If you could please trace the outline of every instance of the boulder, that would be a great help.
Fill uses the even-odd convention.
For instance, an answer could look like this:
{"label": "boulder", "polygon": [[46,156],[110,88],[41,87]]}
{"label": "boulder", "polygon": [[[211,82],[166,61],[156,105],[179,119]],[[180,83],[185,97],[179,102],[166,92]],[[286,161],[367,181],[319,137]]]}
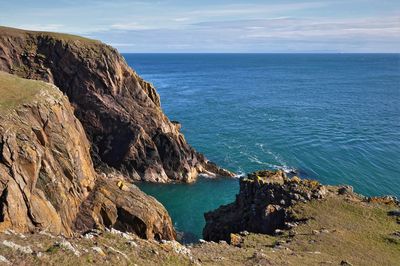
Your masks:
{"label": "boulder", "polygon": [[82,232],[95,228],[114,227],[124,231],[131,231],[144,238],[151,239],[175,239],[175,234],[170,217],[164,207],[152,197],[148,196],[133,185],[122,175],[96,174],[90,154],[90,145],[80,121],[74,116],[73,109],[67,98],[54,85],[40,81],[23,79],[0,71],[0,153],[0,231],[11,229],[20,232],[46,231],[55,235],[73,236],[75,232]]}

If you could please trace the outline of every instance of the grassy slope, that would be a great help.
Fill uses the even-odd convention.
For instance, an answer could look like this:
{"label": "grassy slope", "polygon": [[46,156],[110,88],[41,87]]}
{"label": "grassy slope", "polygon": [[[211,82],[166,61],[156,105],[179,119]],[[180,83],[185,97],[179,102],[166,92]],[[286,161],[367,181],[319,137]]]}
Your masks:
{"label": "grassy slope", "polygon": [[20,36],[28,34],[37,35],[47,36],[52,37],[56,39],[68,41],[68,40],[75,41],[77,40],[85,42],[96,43],[100,43],[100,41],[95,40],[76,35],[75,35],[60,33],[41,31],[31,31],[19,29],[8,27],[0,26],[0,36],[2,35],[15,36]]}
{"label": "grassy slope", "polygon": [[[360,201],[359,197],[349,196],[340,196],[332,194],[327,199],[320,201],[314,201],[304,204],[299,204],[294,208],[299,217],[305,217],[309,218],[308,222],[299,226],[294,229],[295,237],[289,237],[287,232],[282,236],[277,237],[257,234],[251,234],[246,237],[242,248],[226,247],[215,244],[206,244],[201,247],[196,247],[193,252],[206,264],[234,265],[238,264],[269,263],[281,265],[321,265],[328,264],[339,265],[342,260],[349,262],[354,265],[400,265],[400,237],[395,237],[393,233],[400,230],[400,226],[393,217],[387,215],[388,211],[398,208],[398,206],[367,203]],[[276,245],[278,241],[283,241],[281,245]]]}
{"label": "grassy slope", "polygon": [[[102,264],[117,265],[188,265],[194,262],[204,265],[329,265],[339,265],[343,260],[355,265],[400,265],[400,239],[391,234],[400,230],[400,225],[396,223],[396,219],[387,215],[388,211],[398,208],[392,205],[375,204],[362,202],[359,198],[352,196],[339,196],[332,193],[327,199],[295,206],[295,210],[300,217],[308,217],[309,221],[294,228],[295,236],[289,237],[287,231],[281,236],[272,236],[257,234],[251,234],[245,237],[241,248],[222,243],[218,244],[210,242],[191,246],[192,261],[186,256],[176,252],[167,245],[140,239],[134,236],[137,246],[129,245],[129,241],[118,236],[106,233],[102,236],[89,239],[82,238],[69,240],[81,253],[80,257],[74,256],[70,251],[54,246],[55,242],[61,240],[36,234],[24,239],[11,235],[0,234],[0,243],[5,239],[10,240],[21,245],[30,245],[34,251],[41,252],[41,256],[29,255],[22,254],[0,244],[0,253],[14,263],[57,265],[61,263],[71,265]],[[98,255],[91,247],[99,246],[105,252],[105,256]],[[116,249],[126,254],[127,258],[108,247]],[[277,245],[278,241],[283,244]]]}
{"label": "grassy slope", "polygon": [[20,78],[16,76],[0,71],[0,114],[6,114],[18,108],[18,106],[35,101],[36,100],[40,100],[40,96],[44,94],[39,92],[51,92],[55,97],[57,91],[53,85],[44,82]]}

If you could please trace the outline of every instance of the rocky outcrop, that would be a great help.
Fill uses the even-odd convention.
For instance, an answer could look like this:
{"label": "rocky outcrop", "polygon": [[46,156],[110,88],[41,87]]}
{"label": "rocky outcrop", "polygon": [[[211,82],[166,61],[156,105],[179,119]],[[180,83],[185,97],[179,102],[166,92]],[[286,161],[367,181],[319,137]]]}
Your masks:
{"label": "rocky outcrop", "polygon": [[240,190],[234,203],[222,206],[215,210],[205,214],[206,225],[203,231],[203,236],[205,240],[209,240],[216,241],[220,240],[231,241],[231,233],[238,233],[242,231],[247,231],[256,233],[273,234],[276,229],[281,229],[290,227],[292,222],[298,222],[295,214],[290,207],[299,202],[306,202],[315,199],[321,199],[326,195],[327,189],[316,181],[310,180],[302,180],[297,177],[288,178],[284,172],[280,171],[260,171],[250,174],[246,177],[240,179]]}
{"label": "rocky outcrop", "polygon": [[84,232],[94,228],[104,229],[107,228],[113,228],[125,232],[132,232],[142,238],[159,240],[166,239],[175,239],[176,234],[172,225],[171,219],[162,205],[152,197],[147,195],[134,185],[125,181],[119,177],[109,178],[99,178],[93,190],[81,206],[81,209],[75,222],[74,228],[80,232]]}
{"label": "rocky outcrop", "polygon": [[90,146],[81,123],[76,118],[68,99],[54,85],[38,81],[23,79],[0,71],[0,153],[0,231],[11,229],[22,232],[28,231],[45,230],[54,234],[72,235],[77,231],[82,231],[94,228],[114,227],[133,232],[143,238],[174,239],[175,235],[171,220],[163,206],[153,198],[148,196],[132,185],[126,182],[123,176],[99,175],[95,172],[90,155]]}
{"label": "rocky outcrop", "polygon": [[180,125],[176,123],[171,123],[161,110],[159,97],[153,86],[138,76],[126,63],[123,58],[115,49],[100,42],[80,37],[61,34],[25,31],[7,28],[0,28],[0,70],[8,72],[25,78],[41,80],[55,84],[66,94],[75,108],[75,114],[82,124],[86,132],[91,145],[91,154],[96,167],[106,168],[110,167],[116,169],[135,180],[143,180],[155,182],[168,182],[172,180],[188,182],[194,181],[198,173],[210,171],[231,176],[229,171],[220,171],[209,165],[204,157],[196,152],[188,145],[180,131]]}

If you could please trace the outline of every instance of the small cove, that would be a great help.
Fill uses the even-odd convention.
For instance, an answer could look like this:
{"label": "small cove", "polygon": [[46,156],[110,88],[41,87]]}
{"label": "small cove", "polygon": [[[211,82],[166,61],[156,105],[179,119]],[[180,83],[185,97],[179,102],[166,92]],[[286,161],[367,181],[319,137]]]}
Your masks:
{"label": "small cove", "polygon": [[[400,54],[124,54],[127,63],[145,79],[153,83],[161,97],[162,109],[170,119],[179,121],[182,125],[182,131],[189,144],[208,158],[221,166],[237,173],[246,173],[261,169],[280,169],[297,172],[300,177],[316,179],[325,184],[348,184],[354,186],[356,192],[371,196],[389,194],[400,196],[400,103]],[[164,185],[158,184],[138,184],[144,191],[158,199],[168,210],[178,231],[186,232],[185,241],[190,242],[200,239],[204,222],[203,213],[233,201],[238,190],[238,179],[201,179],[197,183]]]}
{"label": "small cove", "polygon": [[163,184],[141,183],[137,183],[138,187],[148,194],[159,200],[167,209],[173,221],[175,229],[179,232],[183,233],[183,237],[182,242],[187,243],[195,242],[202,237],[202,228],[205,226],[204,213],[219,207],[221,205],[231,203],[235,198],[235,196],[239,189],[239,180],[235,178],[217,178],[215,179],[200,177],[197,182],[189,184]]}

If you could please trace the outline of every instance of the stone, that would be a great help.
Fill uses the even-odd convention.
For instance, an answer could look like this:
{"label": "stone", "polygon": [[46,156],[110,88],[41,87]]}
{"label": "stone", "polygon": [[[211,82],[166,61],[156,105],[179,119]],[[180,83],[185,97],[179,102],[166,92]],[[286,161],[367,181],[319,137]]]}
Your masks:
{"label": "stone", "polygon": [[243,236],[246,236],[250,234],[248,231],[244,230],[245,231],[241,231],[239,234]]}
{"label": "stone", "polygon": [[312,200],[319,200],[324,198],[329,192],[326,188],[316,181],[296,178],[294,180],[287,178],[286,174],[282,171],[258,171],[240,179],[240,188],[239,193],[233,203],[223,206],[211,212],[205,213],[206,224],[203,230],[203,236],[206,241],[217,241],[221,240],[230,241],[230,234],[236,234],[243,231],[268,234],[272,235],[276,234],[283,234],[282,230],[286,229],[290,230],[297,223],[296,216],[290,208],[298,203],[289,199],[302,195],[305,202]]}
{"label": "stone", "polygon": [[33,250],[28,246],[22,246],[11,241],[5,240],[3,240],[2,244],[7,247],[19,252],[26,254],[32,254],[33,252]]}
{"label": "stone", "polygon": [[[133,232],[144,239],[175,239],[175,233],[171,219],[163,206],[152,197],[148,196],[122,176],[113,174],[97,175],[90,153],[90,143],[81,124],[75,116],[73,108],[66,97],[54,85],[32,80],[26,80],[0,71],[0,82],[16,84],[13,90],[17,93],[33,87],[31,98],[20,104],[17,102],[12,110],[3,117],[4,113],[0,108],[0,208],[3,214],[0,224],[0,230],[23,237],[22,232],[45,231],[52,235],[73,236],[75,232],[82,233],[95,228],[104,229],[112,226],[121,231]],[[40,128],[42,137],[38,138],[37,133]],[[44,135],[47,143],[40,140]],[[129,238],[124,232],[121,237]],[[117,186],[120,180],[123,186]]]}
{"label": "stone", "polygon": [[349,262],[345,260],[342,260],[340,263],[340,265],[345,266],[351,266],[353,265]]}
{"label": "stone", "polygon": [[340,186],[338,189],[338,194],[343,195],[349,194],[353,193],[353,187],[351,186],[345,185],[347,186]]}
{"label": "stone", "polygon": [[392,235],[396,237],[400,238],[400,231],[397,231],[391,234]]}
{"label": "stone", "polygon": [[130,239],[127,243],[128,245],[134,248],[137,248],[138,246],[138,245],[135,241],[131,240]]}
{"label": "stone", "polygon": [[240,235],[231,233],[230,236],[230,244],[234,246],[240,246],[243,240],[241,236],[240,238]]}
{"label": "stone", "polygon": [[170,247],[176,254],[178,254],[190,257],[191,259],[191,250],[183,245],[176,241],[172,240],[173,241],[163,241],[163,244]]}
{"label": "stone", "polygon": [[103,250],[99,247],[95,246],[96,247],[92,247],[92,251],[93,250],[97,253],[102,256],[106,256],[106,255]]}
{"label": "stone", "polygon": [[295,227],[297,225],[295,223],[289,222],[285,222],[285,229],[288,230],[289,230]]}
{"label": "stone", "polygon": [[393,216],[400,217],[400,210],[392,210],[388,212],[388,214],[389,216]]}
{"label": "stone", "polygon": [[41,252],[34,252],[34,255],[39,258],[43,257],[43,253]]}
{"label": "stone", "polygon": [[274,265],[271,262],[269,257],[261,251],[255,251],[252,256],[252,260],[256,262],[257,265]]}
{"label": "stone", "polygon": [[[82,234],[83,236],[90,235],[97,237],[98,237],[103,234],[103,231],[99,229],[93,228],[94,229],[90,229]],[[108,231],[108,229],[105,230]]]}
{"label": "stone", "polygon": [[366,201],[370,203],[374,203],[383,204],[399,206],[400,204],[399,200],[394,196],[384,196],[382,197],[370,197],[366,198]]}
{"label": "stone", "polygon": [[71,252],[76,256],[79,257],[81,254],[70,242],[64,239],[62,241],[58,242],[55,243],[54,246],[59,247],[63,249],[67,250]]}
{"label": "stone", "polygon": [[12,263],[5,257],[1,255],[0,256],[0,262],[5,264],[8,265]]}
{"label": "stone", "polygon": [[129,257],[124,253],[110,246],[105,245],[107,249],[108,249],[113,252],[123,256],[126,260],[130,261]]}
{"label": "stone", "polygon": [[128,190],[120,190],[115,181],[111,179],[107,179],[97,178],[95,186],[88,197],[82,204],[75,223],[75,229],[84,232],[92,228],[111,228],[110,232],[128,240],[133,240],[133,236],[127,233],[133,233],[144,239],[154,239],[159,241],[163,239],[171,240],[175,239],[176,235],[170,216],[163,206],[154,198],[147,195],[134,185],[132,184],[127,185]]}

